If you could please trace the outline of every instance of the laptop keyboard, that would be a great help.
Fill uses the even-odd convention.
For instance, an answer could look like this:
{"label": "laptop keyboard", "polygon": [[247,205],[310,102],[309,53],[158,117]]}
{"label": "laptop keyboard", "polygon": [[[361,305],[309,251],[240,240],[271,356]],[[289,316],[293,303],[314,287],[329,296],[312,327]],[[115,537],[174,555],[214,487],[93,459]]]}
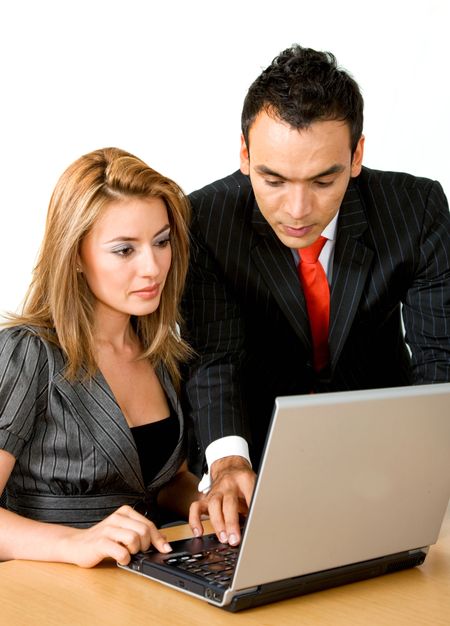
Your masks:
{"label": "laptop keyboard", "polygon": [[163,560],[167,565],[179,568],[216,584],[223,586],[228,586],[232,578],[234,570],[236,565],[239,549],[229,546],[225,546],[193,553],[184,552],[179,554],[174,554]]}

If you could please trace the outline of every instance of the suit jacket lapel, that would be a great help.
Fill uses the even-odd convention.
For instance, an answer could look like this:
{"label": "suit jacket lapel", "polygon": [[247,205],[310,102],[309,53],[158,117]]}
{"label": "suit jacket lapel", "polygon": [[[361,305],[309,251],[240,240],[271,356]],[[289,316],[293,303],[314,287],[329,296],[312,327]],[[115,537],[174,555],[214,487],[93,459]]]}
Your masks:
{"label": "suit jacket lapel", "polygon": [[334,254],[330,302],[330,326],[329,337],[331,364],[331,370],[333,371],[346,340],[355,316],[373,257],[373,251],[357,238],[367,229],[367,222],[357,187],[351,182],[343,201],[340,211],[337,232],[337,239]]}
{"label": "suit jacket lapel", "polygon": [[304,297],[301,289],[293,255],[290,249],[283,245],[274,233],[271,227],[262,215],[255,201],[252,219],[254,231],[260,236],[252,249],[252,257],[264,280],[279,306],[306,349],[310,349],[311,344],[308,319]]}
{"label": "suit jacket lapel", "polygon": [[[334,252],[333,271],[330,300],[330,330],[329,334],[331,365],[333,371],[344,345],[355,316],[373,256],[373,251],[358,239],[367,228],[367,222],[358,189],[352,180],[341,204],[338,226],[336,246]],[[252,220],[254,230],[261,236],[252,250],[252,257],[271,292],[296,333],[307,349],[311,349],[309,322],[304,298],[291,250],[281,243],[261,213],[255,201]]]}

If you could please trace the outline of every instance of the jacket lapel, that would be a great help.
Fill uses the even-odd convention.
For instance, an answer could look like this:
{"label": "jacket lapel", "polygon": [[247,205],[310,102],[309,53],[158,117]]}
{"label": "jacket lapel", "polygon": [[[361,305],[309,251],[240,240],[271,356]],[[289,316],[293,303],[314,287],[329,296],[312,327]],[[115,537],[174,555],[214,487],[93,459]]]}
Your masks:
{"label": "jacket lapel", "polygon": [[69,407],[71,414],[85,434],[90,437],[98,450],[114,467],[123,480],[134,490],[141,492],[145,489],[137,451],[130,429],[103,376],[99,373],[95,378],[81,382],[68,382],[59,371],[54,377],[54,383]]}
{"label": "jacket lapel", "polygon": [[[373,257],[373,251],[358,239],[367,228],[367,222],[358,190],[352,180],[341,204],[337,233],[337,239],[334,252],[332,281],[330,299],[330,330],[329,334],[331,365],[333,371],[346,340],[355,316]],[[309,322],[304,298],[291,250],[281,243],[261,213],[255,200],[252,219],[254,231],[260,236],[252,249],[252,257],[264,280],[297,335],[307,349],[311,349]]]}
{"label": "jacket lapel", "polygon": [[298,276],[292,251],[281,243],[271,227],[262,215],[255,200],[252,219],[254,231],[259,235],[258,239],[251,252],[254,261],[270,291],[276,300],[281,310],[286,317],[299,338],[307,350],[310,349],[311,344],[306,306],[303,294],[301,290]]}
{"label": "jacket lapel", "polygon": [[351,182],[343,201],[340,211],[337,232],[337,239],[334,254],[330,302],[330,325],[329,338],[331,362],[331,371],[333,372],[353,322],[372,261],[373,251],[358,239],[367,228],[367,222],[359,194],[355,184]]}

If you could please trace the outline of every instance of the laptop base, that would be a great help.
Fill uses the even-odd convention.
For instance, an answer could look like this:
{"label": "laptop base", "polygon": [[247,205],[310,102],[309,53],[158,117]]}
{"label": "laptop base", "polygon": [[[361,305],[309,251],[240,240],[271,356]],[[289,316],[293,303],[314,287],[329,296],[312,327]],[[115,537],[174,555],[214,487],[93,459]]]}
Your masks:
{"label": "laptop base", "polygon": [[412,553],[407,552],[380,558],[313,574],[310,574],[263,585],[248,593],[236,594],[229,604],[221,607],[226,610],[234,612],[270,603],[316,592],[343,585],[356,582],[407,569],[420,565],[425,561],[426,551],[419,550]]}
{"label": "laptop base", "polygon": [[[129,564],[121,567],[205,600],[214,605],[229,611],[235,612],[277,601],[311,593],[346,584],[387,574],[421,565],[425,560],[427,549],[412,550],[318,572],[259,585],[245,590],[231,591],[223,586],[196,576],[185,570],[166,564],[167,559],[186,554],[193,554],[222,545],[218,542],[214,534],[202,537],[172,542],[173,552],[164,554],[151,550],[147,553],[139,553],[133,556]],[[231,600],[227,599],[231,593]]]}

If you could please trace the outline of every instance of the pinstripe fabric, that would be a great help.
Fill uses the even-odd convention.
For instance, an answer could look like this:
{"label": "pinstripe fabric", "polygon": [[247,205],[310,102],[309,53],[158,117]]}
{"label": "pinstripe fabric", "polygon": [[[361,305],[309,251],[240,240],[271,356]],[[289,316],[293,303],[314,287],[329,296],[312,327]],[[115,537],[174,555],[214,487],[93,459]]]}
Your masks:
{"label": "pinstripe fabric", "polygon": [[159,370],[158,375],[170,402],[176,408],[180,421],[180,439],[173,454],[150,485],[144,486],[137,450],[130,429],[105,380],[100,374],[91,381],[70,383],[63,377],[64,359],[60,349],[39,337],[30,329],[16,327],[0,331],[0,447],[14,455],[17,460],[7,486],[8,508],[26,517],[76,526],[88,526],[101,520],[122,504],[136,505],[145,499],[146,507],[152,509],[157,490],[172,477],[181,463],[184,453],[183,421],[177,397],[166,373]]}
{"label": "pinstripe fabric", "polygon": [[[361,175],[351,181],[340,210],[331,285],[330,340],[331,365],[326,377],[316,378],[311,366],[311,344],[305,304],[291,252],[277,238],[257,207],[248,177],[237,172],[190,195],[193,210],[191,267],[185,295],[184,310],[187,337],[199,355],[190,368],[186,388],[188,402],[202,447],[219,437],[234,434],[252,438],[254,462],[258,460],[276,396],[316,391],[358,389],[450,380],[450,218],[447,202],[439,183],[405,174],[363,169]],[[404,341],[401,322],[402,305],[407,340],[412,352],[411,357]]]}

